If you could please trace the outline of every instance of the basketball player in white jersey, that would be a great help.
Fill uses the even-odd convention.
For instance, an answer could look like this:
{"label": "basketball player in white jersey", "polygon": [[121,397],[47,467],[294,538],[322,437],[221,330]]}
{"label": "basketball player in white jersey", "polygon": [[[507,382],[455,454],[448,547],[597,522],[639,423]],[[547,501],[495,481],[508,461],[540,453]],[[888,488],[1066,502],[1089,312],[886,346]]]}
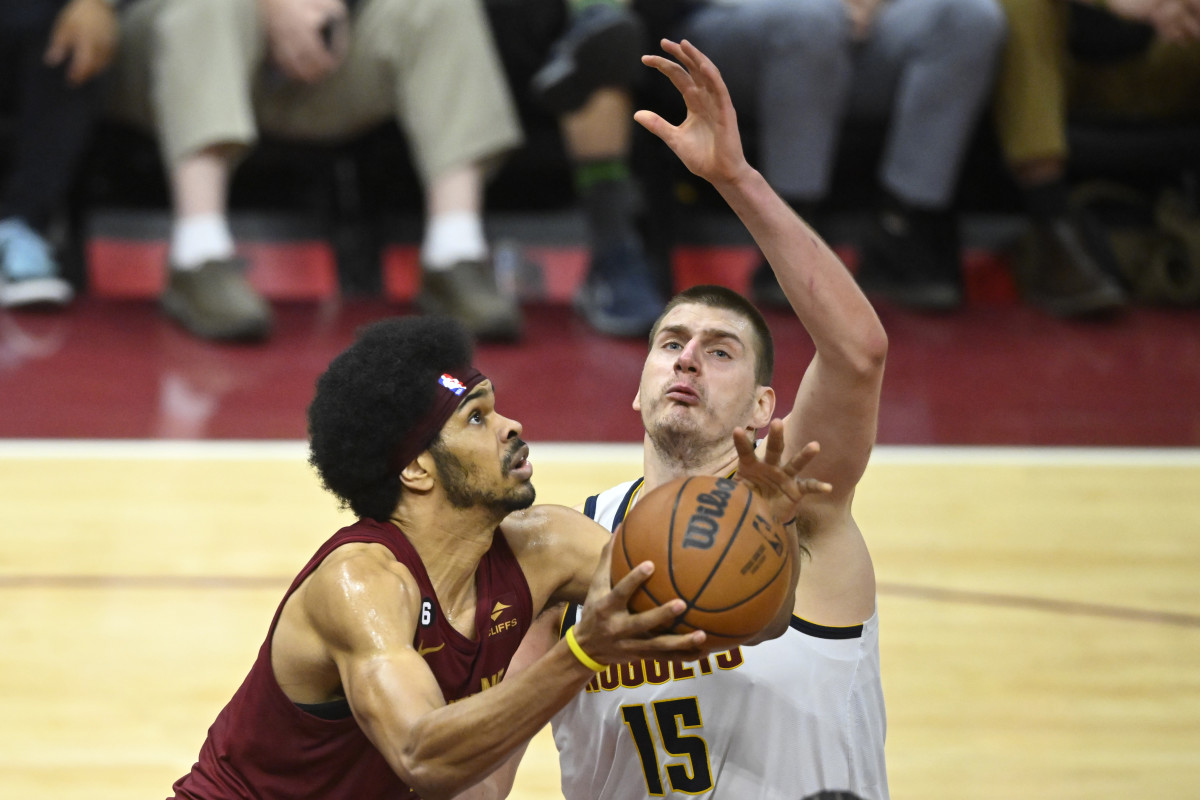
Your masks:
{"label": "basketball player in white jersey", "polygon": [[[885,716],[880,674],[874,569],[864,539],[851,513],[852,500],[874,443],[887,340],[876,314],[838,257],[780,198],[744,158],[731,99],[716,67],[690,43],[662,42],[673,61],[650,55],[642,60],[667,76],[687,101],[687,120],[675,127],[651,111],[638,111],[635,120],[665,141],[691,171],[711,182],[754,236],[816,348],[790,409],[782,409],[786,460],[812,439],[821,441],[821,455],[811,463],[833,492],[807,499],[796,526],[807,554],[800,571],[790,627],[778,638],[684,664],[644,662],[609,665],[553,719],[565,798],[619,800],[664,796],[768,800],[889,800],[884,754]],[[720,287],[696,287],[672,299],[654,329],[634,404],[645,422],[644,476],[589,498],[583,510],[613,530],[641,495],[675,478],[695,474],[728,475],[738,467],[732,430],[758,431],[780,414],[771,380],[773,348],[765,321],[743,297]],[[548,649],[575,619],[574,607],[555,619],[545,614],[529,633],[514,663]]]}

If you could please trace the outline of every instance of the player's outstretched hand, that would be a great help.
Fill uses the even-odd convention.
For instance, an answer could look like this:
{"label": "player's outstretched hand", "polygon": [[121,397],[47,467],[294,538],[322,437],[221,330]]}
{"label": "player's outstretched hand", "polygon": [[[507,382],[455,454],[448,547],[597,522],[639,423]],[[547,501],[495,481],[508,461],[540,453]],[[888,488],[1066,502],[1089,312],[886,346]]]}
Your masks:
{"label": "player's outstretched hand", "polygon": [[737,478],[749,484],[753,491],[768,503],[776,520],[786,523],[799,515],[806,498],[814,494],[826,494],[832,491],[832,485],[814,478],[800,477],[800,473],[819,453],[819,444],[813,440],[785,464],[781,464],[784,447],[784,426],[781,419],[773,419],[770,424],[761,458],[746,430],[740,428],[734,430],[733,435],[739,458]]}
{"label": "player's outstretched hand", "polygon": [[654,565],[648,561],[637,565],[614,586],[610,585],[611,539],[604,547],[579,621],[574,627],[576,639],[584,651],[601,664],[623,663],[641,658],[695,660],[708,653],[705,644],[706,636],[701,630],[685,634],[654,635],[653,631],[670,625],[687,608],[683,600],[675,599],[648,611],[635,614],[629,613],[628,604],[634,592],[652,573]]}
{"label": "player's outstretched hand", "polygon": [[656,69],[667,77],[683,97],[687,110],[686,119],[678,126],[671,125],[654,111],[638,110],[633,119],[665,142],[691,172],[715,184],[734,181],[750,167],[744,156],[734,108],[728,91],[718,69],[709,58],[686,40],[678,43],[663,38],[660,45],[675,61],[656,55],[643,55],[643,63]]}

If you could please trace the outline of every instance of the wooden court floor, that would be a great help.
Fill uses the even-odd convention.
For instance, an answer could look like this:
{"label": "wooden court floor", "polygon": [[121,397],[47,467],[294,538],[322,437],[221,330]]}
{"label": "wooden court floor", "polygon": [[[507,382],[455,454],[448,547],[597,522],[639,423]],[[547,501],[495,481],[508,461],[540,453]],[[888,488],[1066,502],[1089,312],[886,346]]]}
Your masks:
{"label": "wooden court floor", "polygon": [[[878,573],[892,796],[898,800],[1087,800],[1143,797],[1168,800],[1200,797],[1200,456],[1196,451],[884,450],[878,450],[856,498],[856,514],[871,545]],[[247,671],[281,593],[314,548],[347,518],[321,490],[298,444],[93,444],[0,442],[0,799],[108,800],[162,797],[193,761],[208,725]],[[640,472],[637,451],[627,446],[533,445],[539,500],[575,504],[589,492]],[[559,798],[554,744],[544,732],[536,738],[519,776],[517,798]]]}

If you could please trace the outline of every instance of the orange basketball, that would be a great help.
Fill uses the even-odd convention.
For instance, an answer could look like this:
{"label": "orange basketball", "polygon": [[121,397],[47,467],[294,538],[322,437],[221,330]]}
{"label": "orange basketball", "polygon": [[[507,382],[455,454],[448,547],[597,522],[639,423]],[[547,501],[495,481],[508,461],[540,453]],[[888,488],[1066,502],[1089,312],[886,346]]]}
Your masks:
{"label": "orange basketball", "polygon": [[677,597],[687,602],[687,608],[668,630],[680,634],[700,628],[709,634],[709,643],[732,647],[758,634],[779,612],[790,591],[790,552],[785,540],[786,532],[774,521],[764,501],[738,480],[708,476],[676,479],[639,499],[616,532],[612,552],[611,571],[614,584],[642,560],[654,561],[655,571],[630,599],[630,611],[646,611]]}

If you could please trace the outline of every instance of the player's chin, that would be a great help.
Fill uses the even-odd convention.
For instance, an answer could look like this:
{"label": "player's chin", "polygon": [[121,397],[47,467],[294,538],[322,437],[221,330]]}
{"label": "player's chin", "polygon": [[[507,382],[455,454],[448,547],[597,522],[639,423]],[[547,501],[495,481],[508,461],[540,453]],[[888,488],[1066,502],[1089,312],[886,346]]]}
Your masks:
{"label": "player's chin", "polygon": [[675,406],[664,411],[655,422],[655,428],[667,434],[682,434],[691,433],[702,428],[705,420],[701,415],[698,408],[685,406]]}
{"label": "player's chin", "polygon": [[506,501],[505,505],[508,511],[518,511],[526,509],[532,506],[536,498],[536,492],[531,480],[527,479],[506,496]]}

